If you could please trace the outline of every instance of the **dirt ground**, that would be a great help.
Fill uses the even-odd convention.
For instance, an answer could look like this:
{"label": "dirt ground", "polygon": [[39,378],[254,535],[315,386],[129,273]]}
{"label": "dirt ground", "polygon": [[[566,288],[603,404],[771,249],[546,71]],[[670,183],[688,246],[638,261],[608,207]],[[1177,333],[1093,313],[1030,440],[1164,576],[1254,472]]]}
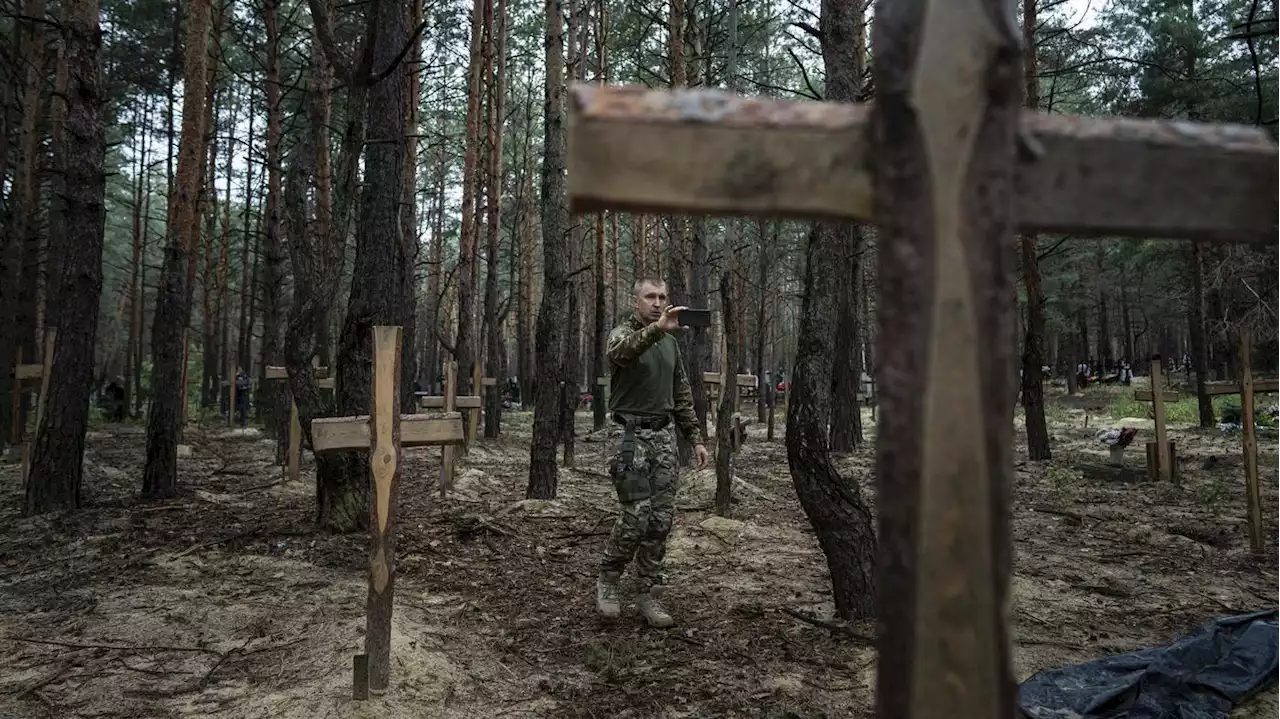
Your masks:
{"label": "dirt ground", "polygon": [[[872,713],[875,651],[858,639],[795,619],[787,610],[831,616],[825,564],[791,487],[781,435],[770,443],[756,424],[740,457],[732,520],[712,516],[713,473],[685,473],[668,554],[675,628],[647,630],[632,608],[611,625],[593,615],[595,563],[615,510],[602,459],[613,440],[590,434],[590,415],[580,414],[577,468],[562,471],[557,501],[524,501],[531,415],[507,413],[502,440],[480,442],[460,463],[455,491],[442,501],[437,490],[439,449],[409,449],[401,475],[391,692],[368,702],[351,702],[351,656],[362,651],[368,536],[335,536],[315,531],[311,457],[304,454],[303,482],[282,485],[272,442],[253,430],[189,429],[190,456],[180,459],[182,496],[163,505],[137,502],[145,440],[140,426],[98,426],[88,439],[83,510],[63,515],[21,519],[18,465],[0,464],[0,703],[2,717],[663,717],[862,717]],[[1183,466],[1180,484],[1085,481],[1072,467],[1076,461],[1106,457],[1093,433],[1118,422],[1058,403],[1050,414],[1055,460],[1028,463],[1019,419],[1015,487],[1014,663],[1018,681],[1040,670],[1167,642],[1215,617],[1276,606],[1277,446],[1273,437],[1259,443],[1268,550],[1260,557],[1248,552],[1240,438],[1174,425]],[[873,501],[873,451],[869,446],[839,463]],[[1276,716],[1275,687],[1237,709],[1235,716]],[[1150,431],[1141,431],[1126,461],[1140,466]]]}

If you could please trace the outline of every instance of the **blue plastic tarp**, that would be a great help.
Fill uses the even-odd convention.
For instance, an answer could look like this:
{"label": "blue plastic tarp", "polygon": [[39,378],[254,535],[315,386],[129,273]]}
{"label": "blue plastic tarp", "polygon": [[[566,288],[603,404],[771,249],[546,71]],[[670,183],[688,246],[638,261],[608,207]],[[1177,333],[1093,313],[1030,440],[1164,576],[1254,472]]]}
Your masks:
{"label": "blue plastic tarp", "polygon": [[1215,619],[1168,645],[1131,652],[1076,665],[1043,671],[1025,680],[1019,688],[1019,706],[1025,717],[1040,719],[1225,719],[1235,705],[1277,681],[1280,630],[1275,609],[1261,612]]}

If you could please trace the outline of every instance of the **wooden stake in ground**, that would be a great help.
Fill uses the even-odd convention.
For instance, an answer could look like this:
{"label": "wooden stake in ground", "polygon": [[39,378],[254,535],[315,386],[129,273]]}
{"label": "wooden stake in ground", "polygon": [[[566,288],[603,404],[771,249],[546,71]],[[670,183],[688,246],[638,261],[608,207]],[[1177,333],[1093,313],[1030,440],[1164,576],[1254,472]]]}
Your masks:
{"label": "wooden stake in ground", "polygon": [[[290,392],[290,415],[286,453],[286,481],[298,481],[300,477],[301,445],[301,427],[299,421],[297,406]],[[335,389],[335,379],[329,375],[329,368],[319,366],[317,362],[313,361],[313,372],[320,376],[316,384],[321,389]],[[268,381],[285,380],[287,389],[288,372],[286,367],[280,366],[267,366],[264,370],[264,378]]]}
{"label": "wooden stake in ground", "polygon": [[1178,394],[1165,391],[1161,358],[1157,355],[1152,357],[1150,367],[1151,391],[1135,391],[1134,396],[1137,401],[1151,401],[1153,405],[1154,428],[1156,437],[1155,441],[1147,443],[1148,468],[1153,478],[1165,481],[1173,481],[1176,475],[1174,471],[1175,455],[1168,438],[1165,403],[1178,402]]}
{"label": "wooden stake in ground", "polygon": [[1253,404],[1254,386],[1251,369],[1251,333],[1246,329],[1241,332],[1239,352],[1240,370],[1240,391],[1242,403],[1242,417],[1243,449],[1251,549],[1255,552],[1261,552],[1263,548],[1262,525],[1258,476],[1254,408]]}
{"label": "wooden stake in ground", "polygon": [[39,379],[40,385],[36,409],[35,426],[38,433],[46,404],[56,342],[56,328],[45,328],[43,335],[41,360],[39,364],[21,364],[22,348],[18,348],[17,356],[18,362],[14,369],[13,396],[13,422],[15,442],[21,441],[21,479],[25,490],[30,468],[33,441],[22,441],[23,436],[20,415],[22,388],[22,382],[26,380]]}
{"label": "wooden stake in ground", "polygon": [[394,579],[394,544],[393,521],[402,447],[460,444],[464,439],[461,417],[455,414],[441,417],[411,414],[401,415],[399,409],[401,327],[377,326],[373,328],[374,360],[370,416],[321,418],[311,422],[315,453],[369,449],[373,492],[371,503],[371,552],[365,644],[366,664],[356,661],[357,670],[367,665],[367,676],[354,676],[354,685],[358,690],[366,686],[371,694],[384,693],[389,683],[391,626]]}
{"label": "wooden stake in ground", "polygon": [[899,0],[881,4],[874,18],[877,102],[873,107],[738,98],[715,90],[655,91],[582,85],[572,88],[568,173],[571,209],[580,214],[607,208],[657,214],[744,214],[871,221],[879,225],[881,291],[877,390],[884,408],[878,433],[878,503],[880,525],[878,717],[1009,719],[1015,691],[1008,657],[1009,483],[1012,472],[1013,358],[1013,231],[1061,232],[1079,236],[1130,236],[1277,243],[1277,150],[1266,133],[1255,128],[1131,119],[1052,116],[1021,110],[1019,34],[1009,0]]}

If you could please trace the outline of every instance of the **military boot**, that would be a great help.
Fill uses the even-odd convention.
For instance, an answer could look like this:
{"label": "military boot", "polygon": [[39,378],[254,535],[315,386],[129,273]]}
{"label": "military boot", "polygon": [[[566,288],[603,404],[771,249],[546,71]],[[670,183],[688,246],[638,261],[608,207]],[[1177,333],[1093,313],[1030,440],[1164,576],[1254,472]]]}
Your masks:
{"label": "military boot", "polygon": [[662,587],[653,585],[648,592],[639,593],[636,598],[636,606],[651,627],[666,628],[673,625],[674,621],[661,601]]}
{"label": "military boot", "polygon": [[620,604],[619,573],[611,572],[600,572],[597,581],[597,610],[605,617],[610,619],[617,618],[620,614],[621,609]]}

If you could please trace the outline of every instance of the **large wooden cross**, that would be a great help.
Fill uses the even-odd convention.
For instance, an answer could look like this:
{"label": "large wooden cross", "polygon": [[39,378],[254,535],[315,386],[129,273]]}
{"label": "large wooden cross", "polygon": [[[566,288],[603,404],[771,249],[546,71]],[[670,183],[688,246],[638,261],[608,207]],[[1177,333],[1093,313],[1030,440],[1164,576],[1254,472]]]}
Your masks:
{"label": "large wooden cross", "polygon": [[442,415],[399,414],[401,328],[397,326],[374,326],[373,331],[374,359],[372,377],[371,414],[367,416],[319,418],[312,421],[313,451],[318,454],[326,452],[370,451],[370,471],[373,489],[370,528],[372,544],[367,602],[367,623],[364,655],[359,655],[355,662],[354,693],[357,698],[384,692],[389,684],[391,627],[393,599],[395,538],[392,529],[402,447],[461,444],[464,438],[461,416],[455,413]]}
{"label": "large wooden cross", "polygon": [[652,213],[747,214],[873,222],[879,227],[880,312],[878,386],[884,409],[878,435],[879,621],[877,716],[1012,718],[1015,692],[1008,649],[1009,527],[1014,387],[1014,232],[1061,232],[1081,236],[1130,236],[1275,243],[1277,230],[1277,150],[1260,129],[1131,119],[1052,116],[1021,110],[1021,45],[1011,0],[899,0],[879,3],[873,23],[876,101],[872,107],[741,98],[714,90],[648,91],[644,89],[577,85],[571,91],[568,179],[571,208],[576,213],[615,209]]}

